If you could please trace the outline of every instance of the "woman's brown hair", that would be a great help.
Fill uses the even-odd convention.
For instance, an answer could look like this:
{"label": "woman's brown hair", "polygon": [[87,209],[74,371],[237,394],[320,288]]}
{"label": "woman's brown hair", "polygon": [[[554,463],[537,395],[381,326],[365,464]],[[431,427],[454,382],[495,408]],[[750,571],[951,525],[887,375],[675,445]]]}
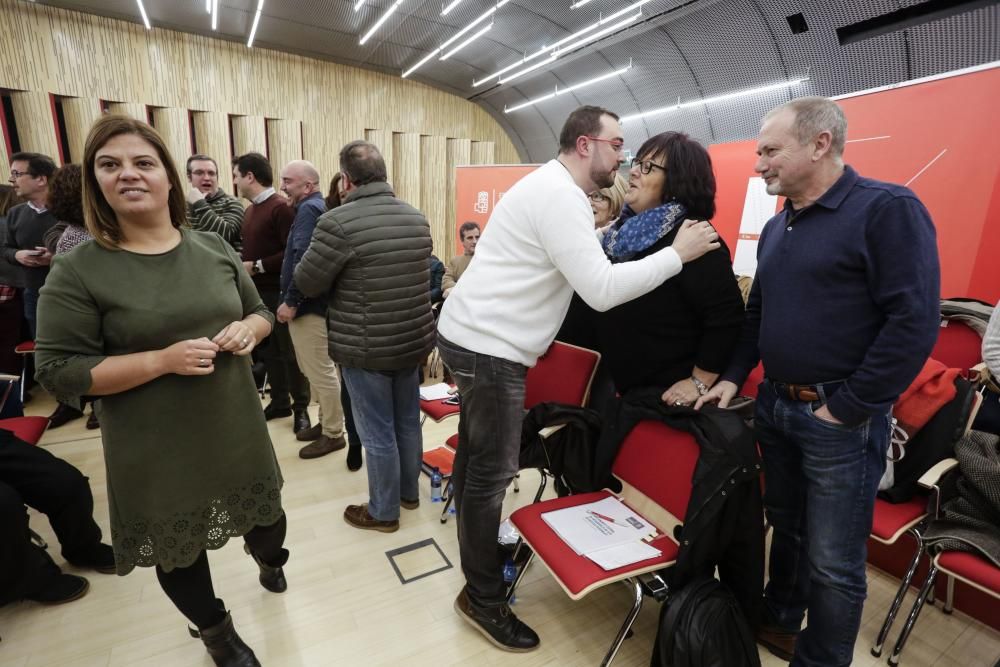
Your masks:
{"label": "woman's brown hair", "polygon": [[339,184],[342,176],[339,171],[331,180],[327,197],[324,199],[328,210],[341,206],[341,199],[339,191]]}
{"label": "woman's brown hair", "polygon": [[0,216],[6,216],[9,210],[13,207],[24,202],[16,193],[15,189],[11,185],[0,184]]}
{"label": "woman's brown hair", "polygon": [[123,115],[106,115],[95,122],[86,139],[82,163],[83,171],[83,183],[82,188],[84,217],[88,231],[99,245],[108,249],[117,249],[123,239],[122,232],[115,213],[103,195],[95,174],[95,161],[98,151],[114,137],[124,134],[135,134],[154,147],[165,170],[171,187],[168,199],[169,212],[172,225],[178,229],[186,225],[186,203],[184,191],[174,162],[167,147],[158,132],[148,124]]}

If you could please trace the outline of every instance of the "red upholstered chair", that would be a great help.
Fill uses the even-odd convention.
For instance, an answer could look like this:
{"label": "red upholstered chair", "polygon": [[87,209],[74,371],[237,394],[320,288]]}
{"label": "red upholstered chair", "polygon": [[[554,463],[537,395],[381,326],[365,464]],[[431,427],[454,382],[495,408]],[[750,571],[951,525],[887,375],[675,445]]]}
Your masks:
{"label": "red upholstered chair", "polygon": [[[886,640],[921,560],[926,552],[926,546],[923,541],[923,534],[931,518],[935,515],[938,500],[934,485],[942,470],[951,467],[948,459],[927,472],[922,480],[922,485],[930,488],[930,495],[919,495],[904,503],[891,503],[878,496],[875,502],[871,538],[885,545],[894,545],[904,534],[909,534],[916,542],[915,550],[871,651],[872,656],[880,657]],[[972,403],[964,425],[964,433],[968,432],[982,402],[982,395],[972,391]],[[898,657],[898,653],[894,651],[893,655]],[[929,479],[934,484],[927,484]],[[900,643],[898,650],[903,649]]]}
{"label": "red upholstered chair", "polygon": [[[535,366],[528,370],[525,381],[525,411],[543,402],[554,402],[582,406],[586,404],[593,379],[601,356],[598,352],[558,341],[554,341],[546,353],[539,358]],[[451,471],[458,444],[457,433],[444,445],[424,452],[422,470],[429,475],[433,467],[438,467],[444,477],[442,462]],[[446,490],[441,518],[442,523],[446,523],[452,499],[449,471],[449,481]],[[547,477],[544,471],[540,471],[541,481],[535,499],[540,499],[547,483]],[[517,491],[517,482],[515,478],[515,491]],[[420,409],[424,410],[423,401]]]}
{"label": "red upholstered chair", "polygon": [[938,339],[931,353],[931,357],[945,364],[947,367],[961,369],[966,377],[971,369],[982,361],[982,337],[962,321],[945,319],[941,323]]}
{"label": "red upholstered chair", "polygon": [[[623,442],[612,469],[613,474],[622,484],[621,500],[658,529],[658,536],[649,543],[662,552],[660,556],[610,571],[606,571],[584,556],[580,556],[551,529],[541,516],[547,512],[594,502],[616,495],[609,491],[578,494],[534,503],[516,511],[509,517],[532,552],[528,562],[537,556],[571,599],[578,600],[594,590],[621,580],[633,590],[633,604],[601,665],[610,664],[639,612],[645,595],[653,594],[653,589],[638,577],[672,566],[676,560],[678,548],[673,538],[674,528],[682,523],[692,489],[692,475],[699,456],[699,449],[692,436],[655,421],[645,421],[638,424]],[[512,595],[527,567],[526,562],[507,595]]]}
{"label": "red upholstered chair", "polygon": [[762,363],[758,363],[758,365],[752,370],[740,391],[739,395],[756,399],[759,384],[764,380],[764,371]]}
{"label": "red upholstered chair", "polygon": [[[930,596],[939,572],[948,576],[946,602],[943,610],[950,614],[953,608],[954,579],[958,578],[965,583],[1000,600],[1000,568],[976,554],[951,551],[941,551],[935,554],[925,580],[919,591],[888,661],[889,665],[898,665],[901,653],[922,609]],[[954,459],[946,459],[933,467],[921,478],[920,484],[931,491],[931,500],[928,506],[928,511],[931,518],[937,516],[940,505],[940,490],[939,481],[946,473],[958,465],[958,461]]]}
{"label": "red upholstered chair", "polygon": [[26,391],[27,369],[27,356],[35,354],[35,342],[32,340],[27,340],[16,345],[14,350],[16,354],[22,355],[23,359],[21,364],[22,368],[20,380],[20,397],[23,403]]}

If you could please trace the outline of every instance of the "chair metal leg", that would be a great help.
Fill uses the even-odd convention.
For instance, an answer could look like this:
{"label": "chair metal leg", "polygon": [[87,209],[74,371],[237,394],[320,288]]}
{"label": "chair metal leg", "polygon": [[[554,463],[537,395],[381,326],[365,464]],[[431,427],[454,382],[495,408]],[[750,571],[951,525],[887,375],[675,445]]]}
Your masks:
{"label": "chair metal leg", "polygon": [[540,478],[540,484],[534,498],[533,503],[538,503],[540,500],[545,490],[547,483],[548,475],[543,469],[539,468]]}
{"label": "chair metal leg", "polygon": [[952,575],[947,575],[947,583],[946,600],[943,609],[944,613],[951,615],[953,611],[953,603],[955,579]]}
{"label": "chair metal leg", "polygon": [[[518,569],[517,575],[507,590],[506,599],[508,605],[516,589],[532,561],[535,556],[533,549],[532,552],[522,567]],[[513,560],[516,560],[518,554],[523,544],[523,539],[519,538],[516,546],[515,547]]]}
{"label": "chair metal leg", "polygon": [[910,564],[902,580],[875,642],[870,653],[875,657],[880,657],[887,637],[904,599],[922,556],[925,552],[921,535],[918,529],[914,528],[907,531],[915,537],[918,545]]}
{"label": "chair metal leg", "polygon": [[442,498],[444,504],[440,518],[440,523],[443,524],[447,523],[450,508],[453,502],[454,496],[454,490],[450,477]]}
{"label": "chair metal leg", "polygon": [[643,600],[643,594],[641,586],[638,579],[627,579],[622,582],[632,586],[634,595],[634,603],[609,650],[601,664],[601,667],[606,667],[611,664],[632,626],[641,609]]}
{"label": "chair metal leg", "polygon": [[47,549],[48,546],[44,539],[37,533],[33,530],[29,529],[29,533],[30,541],[36,546],[42,549]]}
{"label": "chair metal leg", "polygon": [[519,478],[520,476],[518,472],[514,477],[513,482],[513,489],[516,494],[520,491],[519,486]]}
{"label": "chair metal leg", "polygon": [[896,666],[899,662],[899,657],[925,603],[929,592],[934,585],[936,576],[939,570],[936,566],[932,564],[924,583],[919,592],[916,600],[907,618],[903,628],[898,638],[892,653],[888,660],[889,665]]}

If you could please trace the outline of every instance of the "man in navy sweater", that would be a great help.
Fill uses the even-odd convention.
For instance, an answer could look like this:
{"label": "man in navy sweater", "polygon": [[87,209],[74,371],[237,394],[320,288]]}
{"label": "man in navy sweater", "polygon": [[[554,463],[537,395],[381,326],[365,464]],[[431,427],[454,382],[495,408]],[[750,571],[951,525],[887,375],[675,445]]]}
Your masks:
{"label": "man in navy sweater", "polygon": [[[760,359],[766,372],[756,403],[755,430],[765,463],[765,510],[774,529],[764,616],[757,640],[794,665],[833,667],[851,664],[866,591],[866,549],[877,486],[884,469],[890,433],[892,405],[918,373],[935,343],[939,321],[939,268],[934,226],[926,209],[908,188],[861,177],[842,161],[847,122],[839,106],[827,98],[808,97],[790,101],[765,115],[758,139],[756,171],[765,179],[768,193],[787,197],[783,209],[766,224],[759,241],[757,271],[748,302],[744,333],[730,368],[696,406],[715,401],[725,408]],[[808,610],[808,628],[798,632]]]}

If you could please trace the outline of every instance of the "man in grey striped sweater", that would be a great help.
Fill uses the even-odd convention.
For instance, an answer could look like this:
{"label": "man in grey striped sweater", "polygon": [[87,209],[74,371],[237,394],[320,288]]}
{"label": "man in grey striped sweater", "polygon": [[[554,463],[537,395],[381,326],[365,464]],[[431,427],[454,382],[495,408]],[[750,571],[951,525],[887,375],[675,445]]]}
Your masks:
{"label": "man in grey striped sweater", "polygon": [[216,232],[238,252],[241,248],[241,232],[244,210],[239,200],[223,191],[219,186],[219,176],[217,164],[213,158],[202,154],[195,154],[188,158],[186,169],[191,186],[186,196],[188,207],[188,222],[194,230]]}

